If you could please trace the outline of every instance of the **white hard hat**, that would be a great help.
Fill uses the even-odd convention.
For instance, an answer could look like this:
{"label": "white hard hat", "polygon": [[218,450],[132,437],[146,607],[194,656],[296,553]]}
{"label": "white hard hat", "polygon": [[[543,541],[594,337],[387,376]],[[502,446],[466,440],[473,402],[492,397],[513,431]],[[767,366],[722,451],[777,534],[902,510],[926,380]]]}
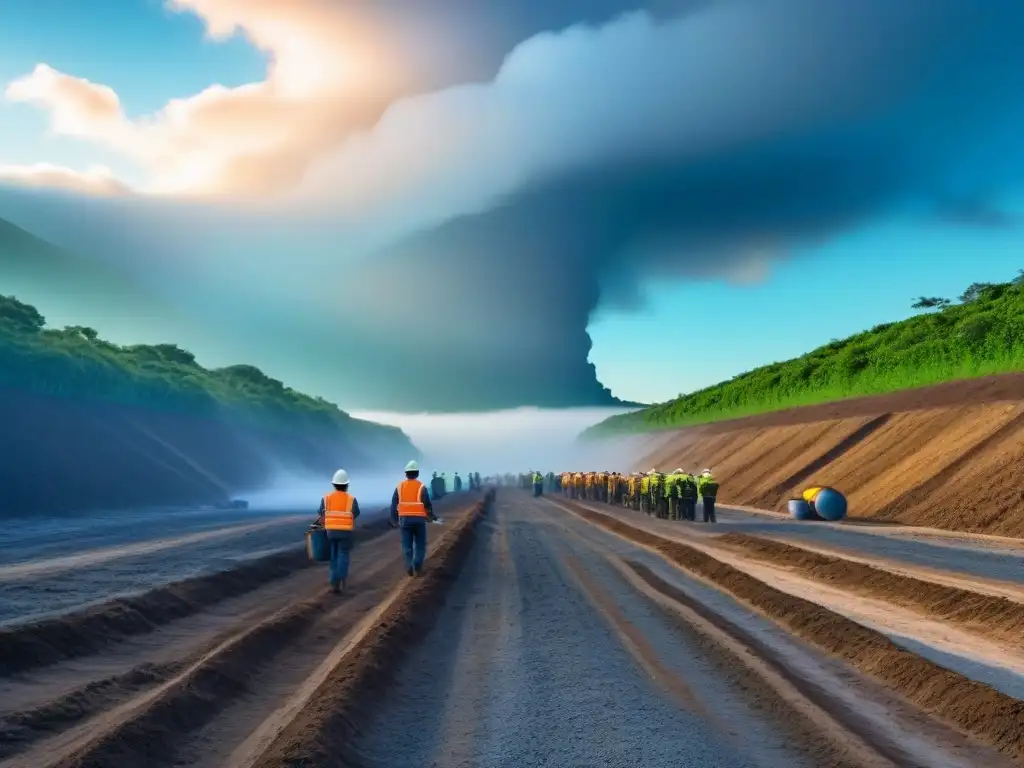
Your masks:
{"label": "white hard hat", "polygon": [[705,468],[702,472],[702,474],[707,475],[708,475],[712,474],[711,469],[707,468]]}
{"label": "white hard hat", "polygon": [[652,468],[649,472],[648,474],[655,474],[658,472],[657,469]]}
{"label": "white hard hat", "polygon": [[343,469],[339,469],[334,474],[332,480],[332,485],[348,485],[350,481],[348,473]]}
{"label": "white hard hat", "polygon": [[674,474],[684,474],[684,472],[681,468],[677,468],[674,470]]}
{"label": "white hard hat", "polygon": [[405,467],[405,472],[410,472],[419,471],[419,464],[414,460],[407,463]]}

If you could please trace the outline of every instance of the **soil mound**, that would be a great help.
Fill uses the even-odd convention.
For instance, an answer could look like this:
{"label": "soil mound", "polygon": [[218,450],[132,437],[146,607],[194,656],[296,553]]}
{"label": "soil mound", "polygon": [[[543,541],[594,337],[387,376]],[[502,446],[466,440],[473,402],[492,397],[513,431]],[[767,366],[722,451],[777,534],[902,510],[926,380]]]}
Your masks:
{"label": "soil mound", "polygon": [[256,768],[281,768],[285,766],[344,765],[358,765],[360,761],[348,753],[352,737],[368,714],[367,702],[372,702],[378,693],[391,683],[395,669],[393,661],[410,642],[416,642],[426,634],[438,614],[438,605],[459,573],[473,543],[476,521],[488,511],[496,495],[492,489],[430,558],[430,566],[383,615],[376,626],[331,674],[297,718],[282,732],[257,764]]}
{"label": "soil mound", "polygon": [[984,634],[1000,633],[1016,642],[1024,628],[1024,605],[1002,597],[983,594],[894,573],[865,564],[808,550],[773,540],[745,534],[731,533],[717,538],[718,542],[750,558],[780,566],[824,583],[919,611],[934,618],[959,624]]}
{"label": "soil mound", "polygon": [[926,711],[957,727],[960,731],[1017,759],[1024,757],[1024,703],[983,684],[941,667],[922,657],[898,647],[884,635],[809,601],[783,592],[698,550],[639,529],[571,502],[564,505],[580,516],[616,534],[657,551],[670,561],[718,586],[772,619],[793,634],[827,652],[843,659]]}
{"label": "soil mound", "polygon": [[955,530],[1024,537],[1024,487],[1017,468],[1024,459],[1024,373],[956,382],[881,396],[839,402],[684,429],[650,443],[650,452],[637,462],[636,468],[713,468],[721,483],[721,502],[783,510],[786,500],[810,486],[833,485],[847,494],[851,516]]}
{"label": "soil mound", "polygon": [[[0,630],[0,676],[9,676],[65,660],[89,655],[128,637],[149,633],[159,626],[196,614],[221,601],[244,594],[310,565],[305,552],[298,550],[279,553],[250,561],[236,568],[175,582],[135,596],[115,599],[80,611]],[[356,536],[365,540],[381,535],[388,530],[387,520],[380,520],[357,530]]]}

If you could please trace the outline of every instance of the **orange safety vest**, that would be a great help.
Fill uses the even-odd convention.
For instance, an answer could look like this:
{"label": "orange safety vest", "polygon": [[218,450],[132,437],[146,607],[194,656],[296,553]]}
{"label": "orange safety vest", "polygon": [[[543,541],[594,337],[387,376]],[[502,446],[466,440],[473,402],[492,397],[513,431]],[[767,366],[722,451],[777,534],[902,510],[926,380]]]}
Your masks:
{"label": "orange safety vest", "polygon": [[403,517],[427,517],[426,507],[421,500],[422,491],[425,487],[423,483],[416,479],[406,479],[397,485],[398,499],[398,516]]}
{"label": "orange safety vest", "polygon": [[339,531],[353,531],[355,526],[355,519],[352,512],[353,508],[354,497],[346,492],[336,490],[325,495],[323,501],[324,505],[325,529]]}

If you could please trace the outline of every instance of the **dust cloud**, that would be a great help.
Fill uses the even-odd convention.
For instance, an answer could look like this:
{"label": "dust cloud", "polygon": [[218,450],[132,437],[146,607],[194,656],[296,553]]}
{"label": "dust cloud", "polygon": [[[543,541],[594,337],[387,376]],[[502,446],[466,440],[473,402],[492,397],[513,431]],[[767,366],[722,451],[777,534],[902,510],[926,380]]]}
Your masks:
{"label": "dust cloud", "polygon": [[[259,489],[238,492],[235,496],[247,500],[252,511],[294,511],[309,510],[311,522],[317,515],[319,503],[324,494],[331,490],[331,473],[319,475],[315,473],[281,468],[275,471],[265,485]],[[400,465],[396,472],[389,473],[385,471],[371,474],[355,471],[350,472],[351,483],[350,489],[359,501],[362,512],[367,514],[375,512],[389,504],[397,482],[402,477]],[[343,458],[336,468],[345,468]]]}
{"label": "dust cloud", "polygon": [[[481,476],[537,470],[557,472],[569,469],[628,470],[649,445],[649,438],[633,438],[616,441],[583,442],[576,440],[582,431],[612,415],[626,412],[630,409],[599,408],[548,409],[524,408],[478,413],[430,414],[405,414],[385,412],[353,412],[351,416],[400,427],[423,455],[419,461],[422,479],[429,479],[433,472],[444,473],[450,490],[456,471],[464,480],[470,472],[479,472]],[[234,496],[247,500],[254,511],[293,511],[307,509],[314,518],[321,497],[330,487],[330,473],[322,475],[281,465],[276,468],[261,489],[241,490]],[[414,457],[396,457],[394,467],[380,467],[374,471],[355,470],[346,466],[344,456],[338,456],[337,468],[349,469],[352,491],[366,514],[374,513],[388,504],[396,484],[402,478],[405,462]]]}
{"label": "dust cloud", "polygon": [[[524,472],[531,469],[556,472],[572,468],[625,469],[635,452],[631,443],[607,441],[593,444],[576,440],[584,429],[612,415],[625,412],[630,409],[599,408],[545,409],[526,407],[484,413],[424,414],[403,414],[383,412],[359,412],[354,416],[400,427],[424,455],[421,467],[427,478],[433,471],[444,472],[449,479],[457,470],[464,478],[468,472],[478,472],[483,476],[508,472]],[[401,473],[401,467],[396,467],[396,475]]]}

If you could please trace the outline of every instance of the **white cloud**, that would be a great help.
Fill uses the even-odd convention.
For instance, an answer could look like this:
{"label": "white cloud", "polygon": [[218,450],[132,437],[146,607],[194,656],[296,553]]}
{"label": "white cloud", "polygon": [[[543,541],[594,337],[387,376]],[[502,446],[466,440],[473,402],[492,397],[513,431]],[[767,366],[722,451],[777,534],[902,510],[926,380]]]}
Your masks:
{"label": "white cloud", "polygon": [[[723,2],[660,26],[643,12],[628,15],[599,28],[579,27],[535,36],[513,49],[493,82],[456,87],[401,99],[415,88],[417,63],[351,5],[323,0],[166,0],[172,10],[198,14],[215,40],[241,32],[270,58],[265,80],[231,88],[215,84],[190,97],[171,101],[155,114],[129,121],[112,89],[57,72],[44,64],[7,87],[7,97],[48,108],[55,132],[99,142],[133,158],[151,174],[150,193],[264,195],[292,190],[306,178],[299,200],[319,199],[360,214],[384,202],[397,211],[415,200],[428,218],[476,211],[541,175],[591,162],[686,146],[696,153],[784,129],[840,97],[827,75],[793,90],[791,72],[806,44],[800,31],[772,20],[779,8],[803,6],[807,0],[777,0],[771,3]],[[850,64],[823,54],[816,63],[824,72]]]}
{"label": "white cloud", "polygon": [[171,10],[196,12],[207,24],[210,35],[222,39],[241,31],[271,59],[265,80],[232,88],[214,84],[189,98],[173,99],[155,114],[129,121],[113,89],[59,72],[41,63],[31,73],[10,83],[4,94],[9,100],[34,104],[50,111],[52,130],[57,134],[94,141],[131,157],[151,174],[152,184],[145,190],[154,193],[191,194],[217,193],[243,195],[273,192],[296,184],[308,164],[359,125],[370,123],[391,97],[388,64],[375,54],[371,35],[343,5],[312,0],[168,0]]}
{"label": "white cloud", "polygon": [[10,183],[30,187],[55,188],[89,194],[112,195],[130,193],[130,188],[115,177],[110,169],[104,166],[92,166],[83,172],[64,167],[46,163],[37,163],[29,165],[0,165],[0,183]]}
{"label": "white cloud", "polygon": [[68,136],[91,139],[102,137],[115,141],[124,138],[127,125],[118,96],[111,88],[56,71],[46,64],[40,63],[27,75],[10,82],[3,93],[9,101],[29,103],[50,110],[53,131]]}

